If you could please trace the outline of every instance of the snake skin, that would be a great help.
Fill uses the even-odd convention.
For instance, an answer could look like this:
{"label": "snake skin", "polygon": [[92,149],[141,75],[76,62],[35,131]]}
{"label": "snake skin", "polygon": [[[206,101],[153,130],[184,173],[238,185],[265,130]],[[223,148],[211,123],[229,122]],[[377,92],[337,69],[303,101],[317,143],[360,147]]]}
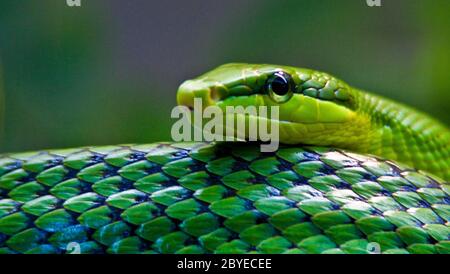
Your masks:
{"label": "snake skin", "polygon": [[435,178],[391,162],[334,149],[311,147],[284,147],[275,153],[259,153],[259,146],[248,145],[162,143],[158,144],[97,147],[0,156],[0,253],[71,253],[76,246],[80,253],[351,253],[450,253],[450,185]]}

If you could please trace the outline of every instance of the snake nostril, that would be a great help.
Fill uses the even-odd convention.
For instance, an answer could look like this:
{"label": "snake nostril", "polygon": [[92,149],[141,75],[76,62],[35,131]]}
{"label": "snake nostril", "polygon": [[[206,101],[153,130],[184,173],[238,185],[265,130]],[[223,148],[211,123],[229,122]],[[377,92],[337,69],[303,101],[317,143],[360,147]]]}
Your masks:
{"label": "snake nostril", "polygon": [[217,89],[215,88],[213,88],[210,93],[210,98],[214,101],[218,101],[222,98],[221,97]]}
{"label": "snake nostril", "polygon": [[225,96],[226,98],[226,89],[222,86],[215,86],[210,89],[210,96],[209,96],[212,101],[216,102],[222,100]]}

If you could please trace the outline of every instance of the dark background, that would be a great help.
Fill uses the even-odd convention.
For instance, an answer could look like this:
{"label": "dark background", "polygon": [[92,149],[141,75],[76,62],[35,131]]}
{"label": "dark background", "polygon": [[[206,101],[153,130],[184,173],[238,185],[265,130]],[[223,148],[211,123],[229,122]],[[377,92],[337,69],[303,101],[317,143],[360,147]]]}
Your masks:
{"label": "dark background", "polygon": [[0,0],[0,115],[4,113],[0,128],[0,152],[77,146],[161,141],[170,139],[170,112],[175,103],[176,88],[181,82],[226,62],[249,62],[281,64],[312,68],[327,71],[354,85],[398,100],[430,113],[444,122],[450,124],[450,2],[446,0],[427,1],[421,0],[382,0],[383,7],[368,7],[365,0],[280,0],[276,1],[248,0],[211,1],[205,0],[158,0],[82,0],[82,7],[68,7],[65,0]]}

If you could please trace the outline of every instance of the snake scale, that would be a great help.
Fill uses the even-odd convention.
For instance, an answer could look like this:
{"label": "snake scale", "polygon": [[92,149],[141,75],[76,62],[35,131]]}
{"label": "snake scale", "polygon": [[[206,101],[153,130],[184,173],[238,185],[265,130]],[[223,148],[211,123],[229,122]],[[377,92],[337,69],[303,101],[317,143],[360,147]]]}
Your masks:
{"label": "snake scale", "polygon": [[261,253],[315,254],[370,253],[450,253],[450,148],[450,132],[444,125],[413,109],[355,88],[328,74],[312,70],[271,65],[227,64],[182,84],[178,90],[177,99],[179,104],[191,107],[195,98],[201,98],[205,106],[279,106],[280,116],[279,125],[281,146],[276,152],[261,152],[258,144],[237,142],[209,143],[162,143],[97,147],[6,154],[0,157],[0,253],[97,253],[174,253],[183,254],[216,253],[222,254]]}

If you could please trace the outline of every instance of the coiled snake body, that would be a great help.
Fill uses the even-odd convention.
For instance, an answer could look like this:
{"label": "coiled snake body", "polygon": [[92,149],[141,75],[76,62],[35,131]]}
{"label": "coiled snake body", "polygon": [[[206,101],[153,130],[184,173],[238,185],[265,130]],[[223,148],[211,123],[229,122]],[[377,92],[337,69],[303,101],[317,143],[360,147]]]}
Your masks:
{"label": "coiled snake body", "polygon": [[279,124],[282,146],[274,153],[261,153],[258,145],[237,143],[164,143],[55,150],[0,156],[0,253],[70,253],[73,249],[83,253],[371,253],[450,253],[450,186],[445,180],[450,180],[450,134],[447,128],[429,117],[405,106],[356,89],[330,75],[312,70],[270,65],[227,64],[181,85],[177,97],[180,105],[192,106],[194,98],[201,98],[205,106],[280,106]]}

